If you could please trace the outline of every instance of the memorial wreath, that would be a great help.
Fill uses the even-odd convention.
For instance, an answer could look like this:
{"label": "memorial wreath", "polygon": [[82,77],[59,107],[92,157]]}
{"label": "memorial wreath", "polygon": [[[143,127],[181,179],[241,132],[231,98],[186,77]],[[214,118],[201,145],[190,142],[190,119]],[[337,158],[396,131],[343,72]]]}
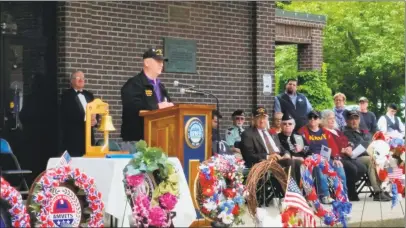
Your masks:
{"label": "memorial wreath", "polygon": [[[79,225],[85,227],[103,227],[103,215],[104,205],[101,198],[102,198],[101,193],[97,191],[95,184],[94,179],[77,169],[72,169],[67,164],[66,166],[54,168],[46,170],[35,185],[32,195],[32,199],[29,208],[30,212],[35,215],[36,222],[35,226],[46,227],[62,227],[65,225],[73,225],[72,223],[73,219],[53,217],[51,212],[59,206],[66,212],[74,213],[72,211],[73,204],[72,206],[70,202],[65,202],[63,194],[55,197],[61,197],[57,199],[61,205],[53,206],[53,192],[64,183],[70,183],[80,189],[77,195],[84,194],[88,205],[88,207],[83,210],[90,214],[89,219]],[[68,197],[75,197],[75,193],[66,188],[66,194],[71,195]],[[82,222],[81,218],[78,222]]]}
{"label": "memorial wreath", "polygon": [[163,152],[161,148],[151,147],[147,147],[146,142],[142,140],[136,143],[136,148],[137,152],[134,157],[124,169],[124,183],[127,197],[132,207],[132,226],[139,227],[168,227],[173,226],[172,220],[175,215],[173,211],[178,201],[179,191],[179,184],[178,175],[173,164],[169,161],[167,156]]}
{"label": "memorial wreath", "polygon": [[[10,213],[11,217],[11,226],[14,227],[30,227],[30,218],[28,214],[25,206],[23,203],[22,197],[20,193],[13,187],[2,177],[0,178],[1,182],[0,195],[0,199],[4,199],[11,207],[8,211]],[[4,225],[7,225],[8,221],[3,221]],[[6,219],[8,218],[3,218]]]}
{"label": "memorial wreath", "polygon": [[[301,167],[301,171],[303,187],[305,191],[305,199],[312,204],[315,210],[315,215],[323,219],[324,224],[332,226],[339,222],[341,222],[344,227],[346,227],[346,216],[351,212],[352,204],[349,202],[347,194],[344,190],[341,178],[337,174],[332,168],[329,164],[329,162],[321,156],[317,154],[313,154],[313,155],[305,159]],[[333,207],[332,211],[329,211],[323,208],[323,207],[319,201],[314,184],[312,175],[314,167],[318,167],[322,172],[325,175],[332,179],[333,185],[335,192],[334,202],[332,203]]]}
{"label": "memorial wreath", "polygon": [[246,190],[243,184],[243,179],[244,161],[232,155],[216,155],[201,164],[199,170],[195,185],[195,194],[194,198],[202,214],[211,221],[215,221],[223,224],[230,227],[233,224],[242,224],[243,205],[245,204],[245,200]]}

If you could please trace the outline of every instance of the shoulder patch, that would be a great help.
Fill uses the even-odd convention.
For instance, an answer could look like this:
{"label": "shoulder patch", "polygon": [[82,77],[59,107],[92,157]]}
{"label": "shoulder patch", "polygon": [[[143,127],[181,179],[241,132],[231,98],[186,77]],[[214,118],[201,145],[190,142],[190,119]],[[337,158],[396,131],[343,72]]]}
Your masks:
{"label": "shoulder patch", "polygon": [[229,130],[227,131],[231,131],[235,128],[232,127],[227,129]]}

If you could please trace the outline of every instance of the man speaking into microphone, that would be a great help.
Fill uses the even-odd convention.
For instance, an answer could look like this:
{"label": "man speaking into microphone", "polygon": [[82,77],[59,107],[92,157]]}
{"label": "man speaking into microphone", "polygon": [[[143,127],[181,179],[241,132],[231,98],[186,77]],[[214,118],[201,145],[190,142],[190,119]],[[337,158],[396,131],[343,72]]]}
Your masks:
{"label": "man speaking into microphone", "polygon": [[173,106],[167,90],[158,78],[158,76],[162,73],[164,61],[168,59],[164,57],[161,49],[156,49],[152,48],[143,53],[143,70],[138,74],[127,81],[121,89],[122,111],[122,115],[121,136],[123,141],[130,142],[142,140],[144,139],[144,119],[138,115],[141,110],[155,110]]}

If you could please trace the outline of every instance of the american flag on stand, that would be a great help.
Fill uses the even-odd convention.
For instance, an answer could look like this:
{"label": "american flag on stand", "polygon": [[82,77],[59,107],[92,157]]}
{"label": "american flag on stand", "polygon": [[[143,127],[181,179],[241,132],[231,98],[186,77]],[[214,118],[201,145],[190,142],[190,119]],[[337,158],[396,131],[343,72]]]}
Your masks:
{"label": "american flag on stand", "polygon": [[58,162],[56,166],[57,167],[62,167],[66,165],[70,164],[71,160],[71,158],[70,154],[66,151],[65,151]]}
{"label": "american flag on stand", "polygon": [[316,227],[316,221],[314,217],[314,214],[312,210],[309,206],[306,200],[302,194],[294,179],[291,176],[288,182],[287,189],[285,194],[284,203],[286,207],[293,207],[297,208],[304,213],[303,227]]}
{"label": "american flag on stand", "polygon": [[403,170],[397,167],[394,168],[390,167],[390,169],[389,167],[387,171],[388,173],[388,178],[391,179],[404,179],[404,175],[402,171]]}

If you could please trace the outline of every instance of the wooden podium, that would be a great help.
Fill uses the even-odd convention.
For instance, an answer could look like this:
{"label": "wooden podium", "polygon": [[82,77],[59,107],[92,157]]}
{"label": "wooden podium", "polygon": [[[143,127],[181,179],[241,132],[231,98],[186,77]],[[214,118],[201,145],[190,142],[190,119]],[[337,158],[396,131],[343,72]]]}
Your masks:
{"label": "wooden podium", "polygon": [[179,104],[168,108],[150,111],[141,111],[140,116],[144,117],[144,139],[149,146],[161,147],[171,157],[177,157],[180,161],[183,167],[189,186],[193,185],[193,180],[197,172],[197,168],[201,161],[208,159],[211,155],[212,142],[211,138],[212,132],[212,112],[215,108],[215,105],[185,104]]}

